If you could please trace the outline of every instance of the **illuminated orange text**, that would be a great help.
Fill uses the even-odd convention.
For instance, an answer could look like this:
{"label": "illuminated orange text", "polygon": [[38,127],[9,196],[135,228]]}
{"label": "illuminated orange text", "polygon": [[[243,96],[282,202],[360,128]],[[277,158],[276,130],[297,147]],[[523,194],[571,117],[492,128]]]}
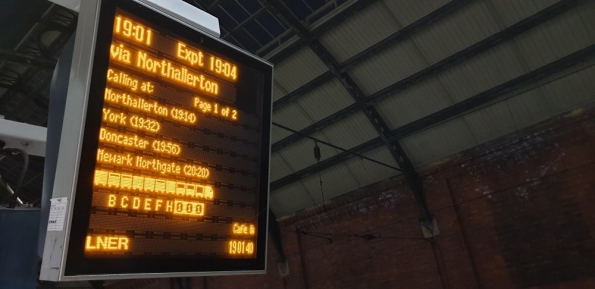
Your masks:
{"label": "illuminated orange text", "polygon": [[176,47],[176,56],[180,59],[187,62],[192,65],[195,66],[203,67],[204,65],[204,60],[203,62],[204,55],[202,51],[201,50],[197,50],[187,47],[184,43],[178,42],[177,46]]}
{"label": "illuminated orange text", "polygon": [[162,199],[139,197],[125,196],[110,194],[108,197],[108,207],[113,208],[131,209],[135,210],[152,211],[158,211],[163,210],[173,212],[173,201],[166,201]]}
{"label": "illuminated orange text", "polygon": [[97,157],[97,161],[107,163],[118,165],[121,165],[132,166],[133,162],[133,158],[134,157],[129,154],[123,154],[111,153],[106,151],[102,149],[98,149]]}
{"label": "illuminated orange text", "polygon": [[181,153],[181,149],[180,145],[170,141],[166,141],[156,140],[152,142],[152,147],[154,151],[163,153],[171,155],[178,155]]}
{"label": "illuminated orange text", "polygon": [[144,156],[132,155],[128,153],[119,153],[107,151],[103,149],[98,149],[97,154],[97,161],[116,165],[140,168],[141,169],[156,171],[162,174],[171,174],[180,175],[182,172],[185,176],[205,179],[209,177],[210,173],[209,168],[197,165],[189,164],[179,164],[175,162],[168,162],[153,158]]}
{"label": "illuminated orange text", "polygon": [[106,236],[97,235],[93,236],[86,236],[85,251],[124,251],[129,250],[129,238],[125,237],[117,236]]}
{"label": "illuminated orange text", "polygon": [[116,15],[114,23],[114,33],[128,39],[134,40],[135,42],[148,45],[151,45],[152,39],[152,30],[144,26],[134,22],[127,18],[120,15]]}
{"label": "illuminated orange text", "polygon": [[197,216],[204,216],[204,203],[199,202],[176,200],[166,200],[158,198],[154,198],[122,195],[108,194],[107,207],[112,208],[152,212],[161,212],[172,213],[176,215]]}
{"label": "illuminated orange text", "polygon": [[237,78],[237,66],[217,57],[213,56],[210,57],[209,66],[209,70],[216,73],[217,74],[226,78],[236,80]]}
{"label": "illuminated orange text", "polygon": [[131,115],[130,120],[130,126],[134,127],[134,128],[150,132],[159,132],[161,128],[161,124],[156,120],[150,118],[138,116],[136,115]]}
{"label": "illuminated orange text", "polygon": [[171,115],[172,119],[182,122],[187,123],[193,124],[195,123],[197,119],[196,114],[186,110],[174,107],[172,108],[171,109]]}
{"label": "illuminated orange text", "polygon": [[[190,111],[174,107],[169,107],[158,103],[157,101],[147,100],[143,97],[135,96],[125,93],[120,93],[106,87],[104,95],[104,100],[117,104],[121,104],[127,107],[161,116],[168,117],[172,120],[182,123],[189,124],[194,124],[197,122],[197,118],[196,114]],[[157,121],[149,118],[143,118],[142,120],[138,118],[134,119],[131,118],[130,125],[135,128],[141,128],[152,132],[156,132],[161,128],[157,128],[158,126]],[[125,124],[123,121],[121,124]]]}
{"label": "illuminated orange text", "polygon": [[163,162],[158,159],[154,159],[141,156],[136,156],[135,166],[144,169],[148,169],[160,172],[162,174],[170,173],[175,174],[180,174],[181,170],[181,166],[173,162]]}
{"label": "illuminated orange text", "polygon": [[113,112],[109,109],[103,108],[102,113],[103,111],[103,120],[106,121],[113,123],[126,125],[126,121],[127,117],[123,112],[117,113]]}
{"label": "illuminated orange text", "polygon": [[168,79],[181,83],[193,88],[197,88],[202,91],[214,95],[219,95],[219,84],[206,78],[201,74],[196,74],[181,66],[178,66],[168,60],[155,58],[148,54],[142,51],[138,51],[136,61],[135,63],[136,67],[150,73],[157,74]]}
{"label": "illuminated orange text", "polygon": [[225,106],[220,106],[218,103],[199,98],[194,96],[193,107],[197,109],[201,112],[205,114],[210,114],[218,116],[224,118],[234,120],[238,120],[238,112],[236,109]]}
{"label": "illuminated orange text", "polygon": [[239,223],[235,222],[237,223],[233,223],[232,228],[233,234],[242,235],[254,235],[255,233],[255,226],[252,224]]}
{"label": "illuminated orange text", "polygon": [[116,83],[129,88],[134,91],[138,90],[139,81],[136,79],[123,72],[117,72],[112,69],[108,69],[107,78],[108,81],[111,82]]}
{"label": "illuminated orange text", "polygon": [[204,216],[204,203],[195,202],[183,201],[175,200],[174,210],[174,214],[182,215],[197,216]]}
{"label": "illuminated orange text", "polygon": [[192,177],[203,178],[207,178],[210,174],[210,172],[208,168],[200,166],[194,165],[184,165],[183,169],[183,173],[187,176]]}
{"label": "illuminated orange text", "polygon": [[110,188],[116,188],[128,190],[134,190],[149,193],[155,193],[167,195],[175,195],[196,198],[213,199],[214,193],[212,186],[178,181],[174,180],[137,175],[125,173],[119,173],[103,170],[96,170],[95,172],[94,183],[96,186]]}
{"label": "illuminated orange text", "polygon": [[161,105],[156,101],[148,101],[141,97],[136,97],[126,93],[120,93],[116,92],[109,88],[106,88],[104,95],[104,100],[114,103],[124,105],[124,106],[152,113],[161,116],[169,116],[169,111],[167,107],[163,105]]}
{"label": "illuminated orange text", "polygon": [[131,63],[131,54],[130,50],[128,50],[121,44],[117,45],[111,44],[110,49],[110,57],[113,59],[129,64]]}
{"label": "illuminated orange text", "polygon": [[254,252],[254,243],[251,241],[235,240],[231,240],[228,242],[229,250],[230,251],[228,251],[230,255],[252,255]]}
{"label": "illuminated orange text", "polygon": [[102,127],[100,130],[99,140],[102,141],[135,148],[145,149],[149,143],[149,141],[138,137],[137,135],[132,135],[124,134],[117,132],[113,132],[108,130]]}

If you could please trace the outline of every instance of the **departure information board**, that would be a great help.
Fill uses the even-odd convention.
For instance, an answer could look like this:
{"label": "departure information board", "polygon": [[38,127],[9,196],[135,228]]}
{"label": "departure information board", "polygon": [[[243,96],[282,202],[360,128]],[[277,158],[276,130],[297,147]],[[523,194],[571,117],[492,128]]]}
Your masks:
{"label": "departure information board", "polygon": [[247,271],[264,269],[268,204],[268,167],[269,163],[272,66],[242,51],[132,1],[105,1],[101,8],[80,162],[66,267],[66,275],[160,273],[169,272]]}

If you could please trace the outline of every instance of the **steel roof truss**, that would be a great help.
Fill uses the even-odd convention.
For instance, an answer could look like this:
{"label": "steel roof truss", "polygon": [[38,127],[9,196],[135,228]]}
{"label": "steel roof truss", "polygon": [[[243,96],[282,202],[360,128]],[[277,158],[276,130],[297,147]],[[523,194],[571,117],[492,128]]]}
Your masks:
{"label": "steel roof truss", "polygon": [[[591,45],[576,52],[559,59],[549,64],[543,66],[528,73],[489,89],[455,105],[441,110],[401,127],[391,131],[387,135],[392,138],[400,139],[459,116],[489,103],[501,100],[508,93],[516,89],[529,85],[577,64],[595,57],[595,45]],[[291,174],[271,183],[271,190],[277,189],[315,173],[349,159],[353,155],[346,153],[341,153],[318,163]],[[349,150],[361,154],[384,145],[382,139],[379,137],[359,145]]]}
{"label": "steel roof truss", "polygon": [[[339,64],[340,71],[344,72],[354,65],[382,50],[406,39],[416,32],[460,9],[464,5],[474,0],[456,0],[451,1],[416,21],[390,35],[384,39],[369,47]],[[287,104],[315,88],[312,84],[324,83],[330,80],[329,73],[325,73],[274,102],[274,108],[277,109]]]}
{"label": "steel roof truss", "polygon": [[[481,53],[501,43],[509,40],[535,27],[540,24],[557,16],[574,7],[584,0],[563,0],[546,8],[535,14],[510,26],[509,27],[454,54],[383,89],[373,94],[366,98],[366,104],[370,105],[378,102],[401,91],[403,91],[422,81],[434,76],[441,72]],[[352,104],[351,106],[343,109],[301,130],[304,134],[310,134],[320,130],[348,116],[350,112],[357,108],[359,104]],[[289,144],[302,139],[302,136],[293,134],[273,144],[273,151],[277,150]]]}
{"label": "steel roof truss", "polygon": [[[393,157],[401,169],[420,207],[421,213],[421,219],[426,220],[431,219],[425,200],[422,183],[410,160],[405,153],[396,139],[391,138],[388,134],[390,130],[382,118],[373,106],[366,104],[366,97],[363,92],[355,82],[347,73],[340,70],[338,62],[324,46],[317,40],[310,40],[309,46],[323,63],[328,67],[331,72],[340,82],[349,93],[354,100],[359,109],[364,112],[369,121],[376,130],[385,146],[389,149]],[[309,31],[282,6],[279,4],[278,0],[266,0],[269,7],[295,31],[302,38],[309,37]]]}

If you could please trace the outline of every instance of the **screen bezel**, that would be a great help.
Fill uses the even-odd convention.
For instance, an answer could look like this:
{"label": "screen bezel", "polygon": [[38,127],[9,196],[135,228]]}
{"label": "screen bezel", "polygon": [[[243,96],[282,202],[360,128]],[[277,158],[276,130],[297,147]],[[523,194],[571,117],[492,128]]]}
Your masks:
{"label": "screen bezel", "polygon": [[[94,60],[87,103],[87,107],[78,174],[75,189],[76,198],[73,211],[65,265],[64,276],[152,274],[167,273],[169,277],[179,273],[186,276],[190,273],[231,272],[264,271],[266,262],[266,246],[268,206],[270,142],[272,70],[271,65],[203,32],[191,28],[150,8],[131,0],[122,1],[102,1],[96,38]],[[89,225],[92,196],[93,179],[101,120],[103,103],[103,92],[106,85],[106,74],[109,63],[109,49],[112,39],[113,24],[117,7],[153,25],[168,31],[173,31],[180,36],[187,39],[201,39],[200,45],[251,68],[261,71],[264,75],[263,95],[260,108],[262,112],[259,179],[257,185],[259,214],[256,242],[257,253],[254,259],[187,257],[128,256],[121,258],[99,258],[84,256],[84,244]]]}

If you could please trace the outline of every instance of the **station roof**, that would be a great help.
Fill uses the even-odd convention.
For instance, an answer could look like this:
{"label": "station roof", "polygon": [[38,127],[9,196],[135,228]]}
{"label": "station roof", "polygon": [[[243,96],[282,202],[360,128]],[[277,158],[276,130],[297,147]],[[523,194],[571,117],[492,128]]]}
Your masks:
{"label": "station roof", "polygon": [[[273,63],[275,67],[273,94],[274,108],[272,138],[270,207],[279,217],[317,206],[322,202],[401,174],[426,168],[466,150],[572,110],[592,104],[595,98],[595,1],[577,0],[359,0],[192,0],[187,2],[219,18],[222,38]],[[64,45],[74,32],[76,13],[45,1],[7,0],[0,4],[0,113],[7,119],[45,126],[47,121],[49,85],[54,65]],[[23,198],[29,202],[36,202],[41,194],[43,159],[34,157],[23,190]],[[18,177],[19,158],[6,157],[0,164],[0,172],[8,179]],[[316,142],[307,136],[319,139],[321,159],[316,161],[313,151]],[[327,146],[323,142],[345,149],[350,152]]]}

